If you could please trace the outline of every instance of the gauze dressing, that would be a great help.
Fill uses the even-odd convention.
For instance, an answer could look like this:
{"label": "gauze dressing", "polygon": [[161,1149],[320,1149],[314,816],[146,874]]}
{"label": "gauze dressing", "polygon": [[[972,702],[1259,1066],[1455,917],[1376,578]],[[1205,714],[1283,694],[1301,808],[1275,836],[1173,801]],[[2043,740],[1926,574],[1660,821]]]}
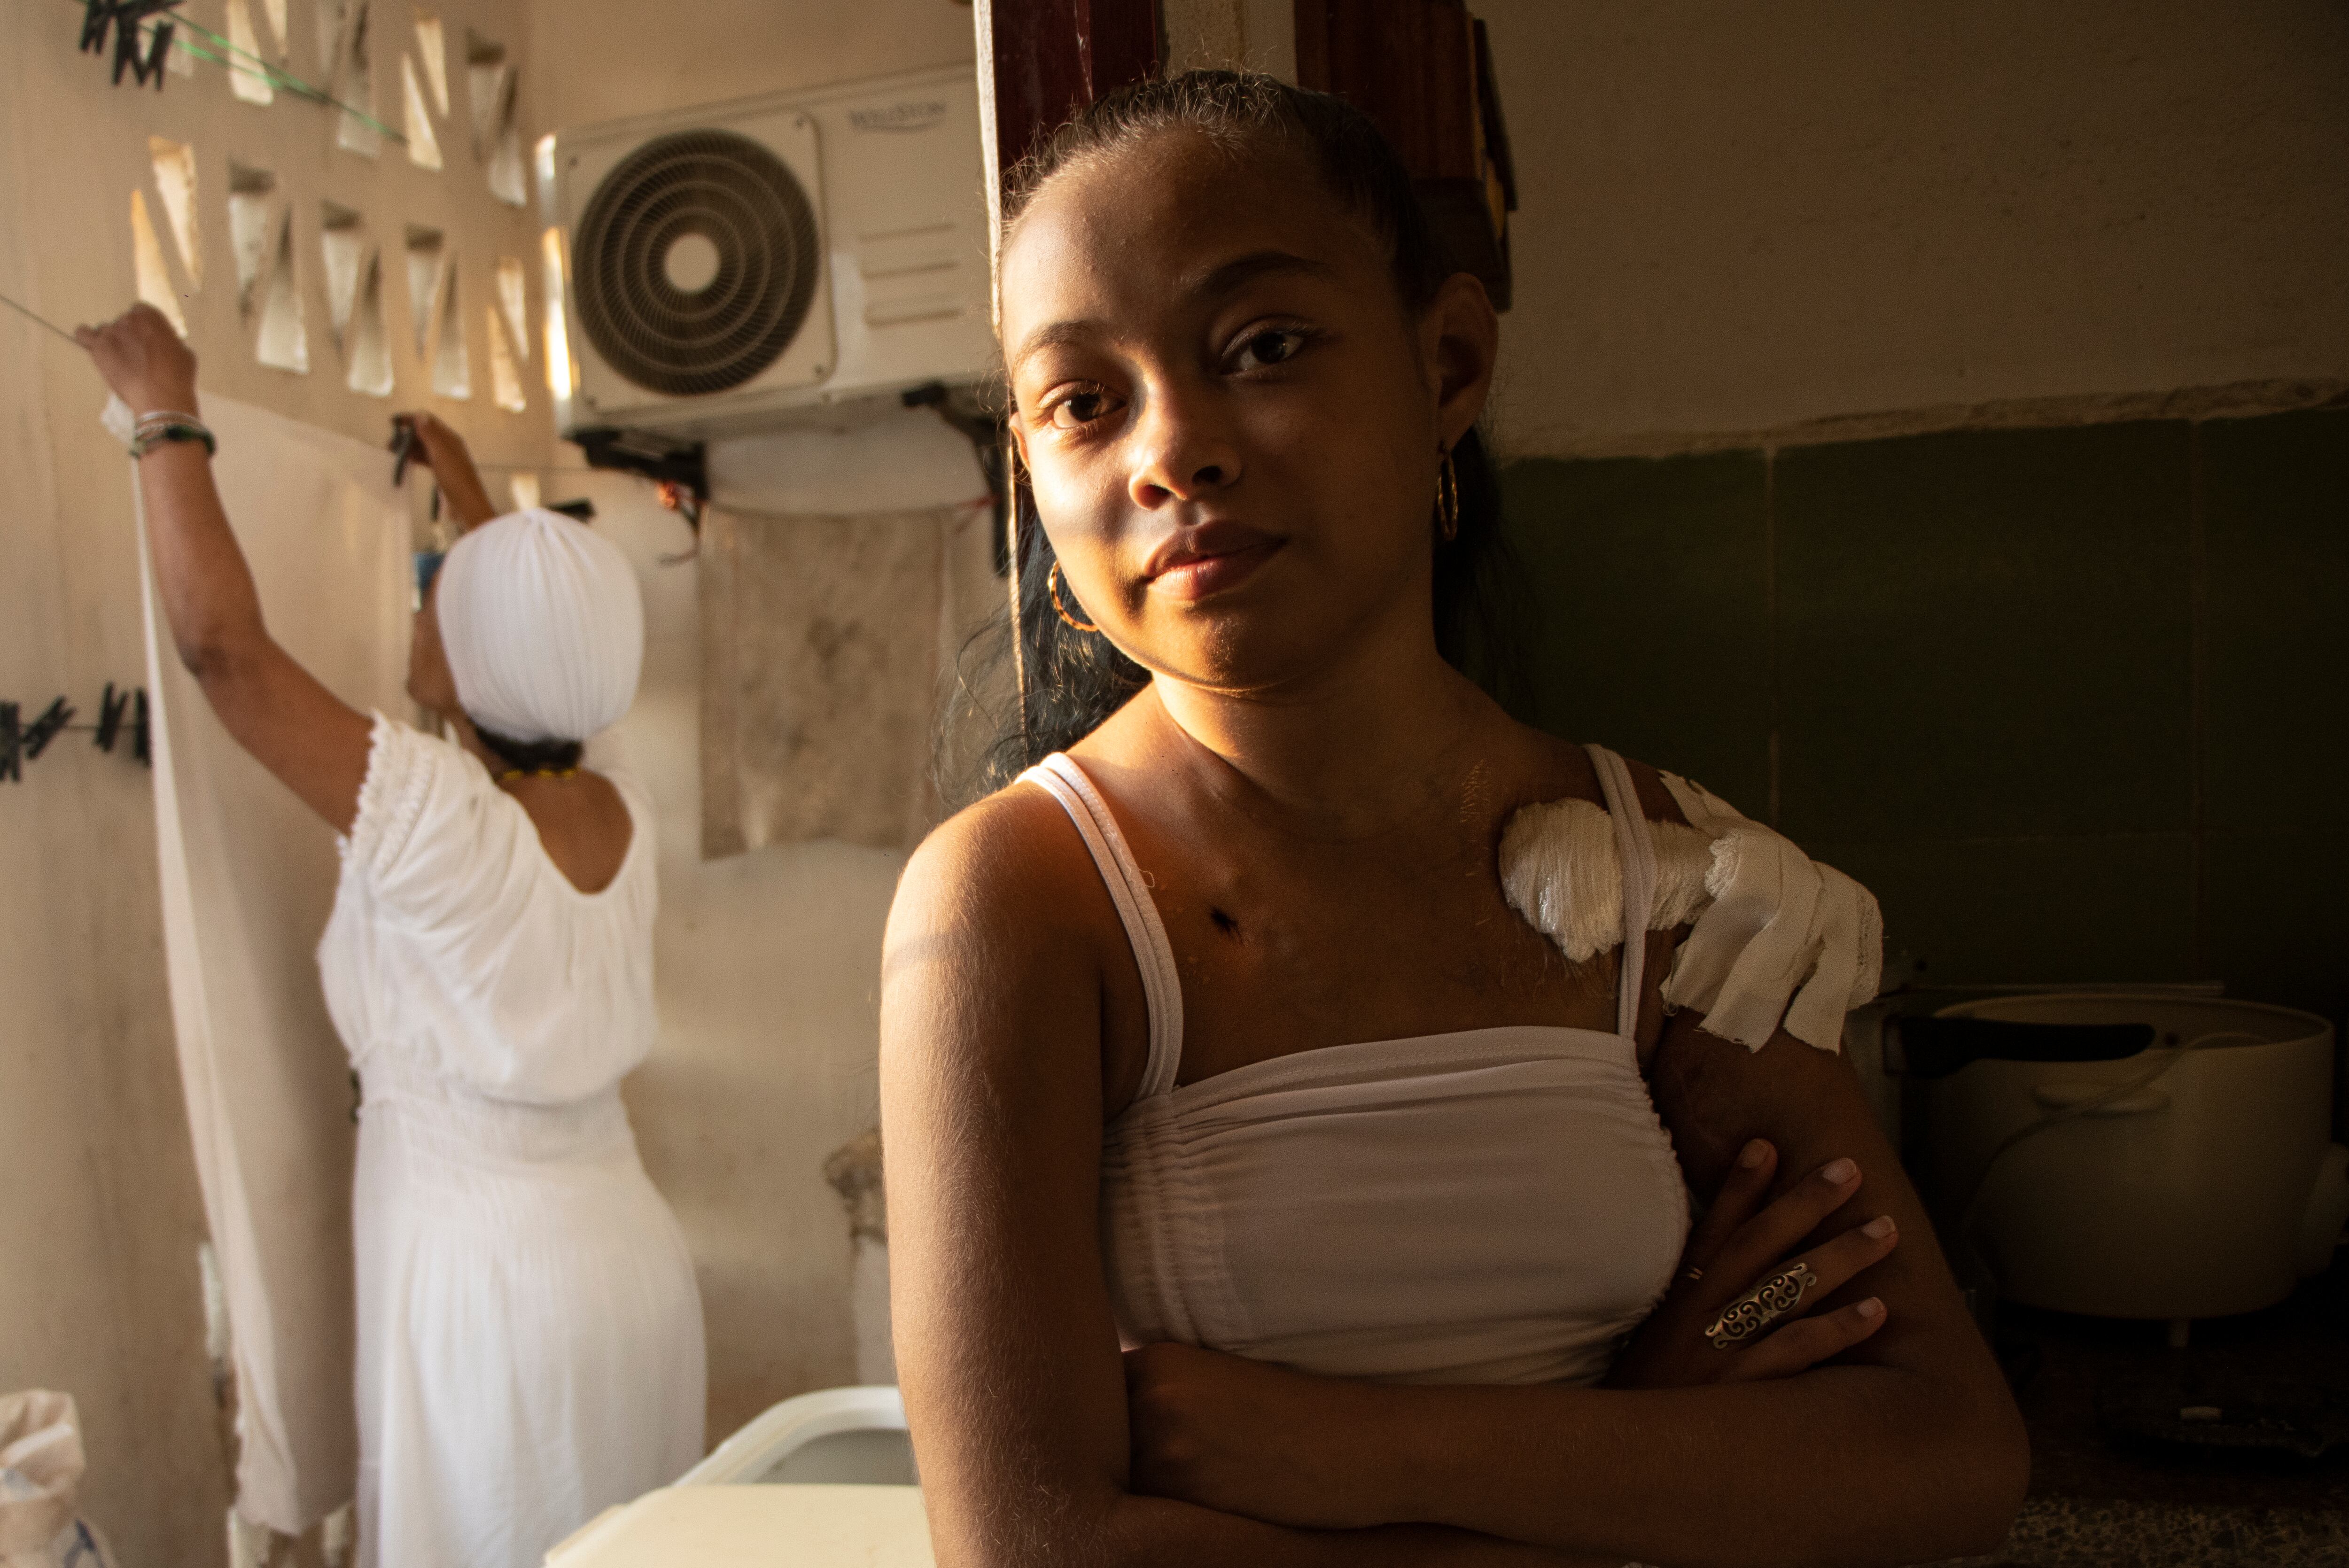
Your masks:
{"label": "gauze dressing", "polygon": [[[1781,1028],[1817,1048],[1839,1049],[1844,1014],[1875,996],[1881,975],[1881,914],[1874,896],[1846,874],[1812,861],[1783,836],[1745,818],[1702,787],[1667,772],[1661,778],[1690,824],[1652,823],[1658,881],[1651,930],[1692,924],[1661,991],[1668,1010],[1694,1009],[1707,1031],[1757,1049]],[[1587,799],[1565,799],[1524,808],[1507,824],[1500,848],[1500,877],[1509,903],[1577,964],[1610,950],[1621,941],[1622,872],[1615,834],[1606,810]]]}

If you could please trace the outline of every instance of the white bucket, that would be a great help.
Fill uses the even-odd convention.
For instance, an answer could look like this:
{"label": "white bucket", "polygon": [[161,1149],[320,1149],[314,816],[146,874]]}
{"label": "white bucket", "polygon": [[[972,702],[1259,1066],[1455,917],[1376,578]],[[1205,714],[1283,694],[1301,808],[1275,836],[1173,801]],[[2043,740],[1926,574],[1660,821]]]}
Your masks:
{"label": "white bucket", "polygon": [[1940,1016],[2049,1025],[2147,1024],[2156,1031],[2152,1048],[2121,1060],[2082,1062],[1975,1061],[1933,1087],[1929,1181],[1959,1249],[1971,1248],[1994,1274],[2002,1298],[2029,1305],[2108,1317],[2180,1320],[2251,1312],[2283,1300],[2300,1278],[2324,1268],[2349,1213],[2349,1150],[2329,1142],[2334,1047],[2331,1024],[2313,1015],[2251,1003],[2159,995],[2083,994],[1992,998],[1951,1006]]}

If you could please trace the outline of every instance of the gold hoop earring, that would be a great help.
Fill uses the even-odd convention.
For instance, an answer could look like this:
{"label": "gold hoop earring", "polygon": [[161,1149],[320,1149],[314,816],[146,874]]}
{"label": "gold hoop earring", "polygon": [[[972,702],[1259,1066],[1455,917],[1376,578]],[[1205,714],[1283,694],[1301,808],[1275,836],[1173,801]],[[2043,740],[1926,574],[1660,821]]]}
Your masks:
{"label": "gold hoop earring", "polygon": [[1053,607],[1060,619],[1068,626],[1080,633],[1098,633],[1099,625],[1080,621],[1071,615],[1063,603],[1060,582],[1060,564],[1055,559],[1048,572],[1048,588]]}
{"label": "gold hoop earring", "polygon": [[1437,515],[1440,536],[1447,543],[1457,537],[1460,521],[1458,490],[1455,469],[1451,453],[1445,450],[1440,473],[1437,500]]}

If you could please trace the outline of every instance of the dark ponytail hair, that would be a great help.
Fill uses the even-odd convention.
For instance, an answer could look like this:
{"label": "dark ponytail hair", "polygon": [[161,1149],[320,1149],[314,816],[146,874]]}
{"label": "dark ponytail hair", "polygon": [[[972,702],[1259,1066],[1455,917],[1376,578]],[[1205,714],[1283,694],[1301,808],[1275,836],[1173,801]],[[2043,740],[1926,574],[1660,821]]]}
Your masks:
{"label": "dark ponytail hair", "polygon": [[[1416,317],[1457,268],[1429,222],[1401,160],[1369,118],[1340,98],[1299,88],[1266,75],[1201,69],[1119,89],[1081,109],[1040,143],[1007,177],[1001,220],[1007,242],[1027,207],[1055,175],[1163,131],[1199,132],[1237,154],[1272,144],[1299,153],[1341,204],[1369,224],[1387,250],[1401,304]],[[952,742],[941,735],[941,772],[970,771],[972,789],[940,785],[948,800],[968,799],[997,789],[1046,756],[1076,744],[1149,683],[1149,673],[1099,634],[1074,630],[1060,616],[1048,581],[1056,562],[1024,474],[1013,474],[1010,501],[1015,520],[1011,603],[966,645],[957,683],[969,707],[1003,707],[974,768],[949,769],[945,760]],[[1498,480],[1479,431],[1471,428],[1450,453],[1458,493],[1458,529],[1449,541],[1437,532],[1431,498],[1435,631],[1441,655],[1511,707],[1521,707],[1514,595],[1520,591],[1503,534]],[[1061,603],[1078,620],[1090,620],[1061,576]],[[977,691],[1007,686],[1002,705],[987,705]]]}

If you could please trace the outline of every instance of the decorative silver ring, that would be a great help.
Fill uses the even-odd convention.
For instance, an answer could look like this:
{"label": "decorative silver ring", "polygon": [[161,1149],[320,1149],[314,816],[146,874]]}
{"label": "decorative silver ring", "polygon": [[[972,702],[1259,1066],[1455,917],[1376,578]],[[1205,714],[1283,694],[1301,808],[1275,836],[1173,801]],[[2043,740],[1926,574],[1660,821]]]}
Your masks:
{"label": "decorative silver ring", "polygon": [[1807,1264],[1797,1263],[1765,1281],[1732,1303],[1703,1331],[1716,1348],[1727,1350],[1760,1333],[1771,1324],[1798,1308],[1806,1290],[1820,1283]]}

